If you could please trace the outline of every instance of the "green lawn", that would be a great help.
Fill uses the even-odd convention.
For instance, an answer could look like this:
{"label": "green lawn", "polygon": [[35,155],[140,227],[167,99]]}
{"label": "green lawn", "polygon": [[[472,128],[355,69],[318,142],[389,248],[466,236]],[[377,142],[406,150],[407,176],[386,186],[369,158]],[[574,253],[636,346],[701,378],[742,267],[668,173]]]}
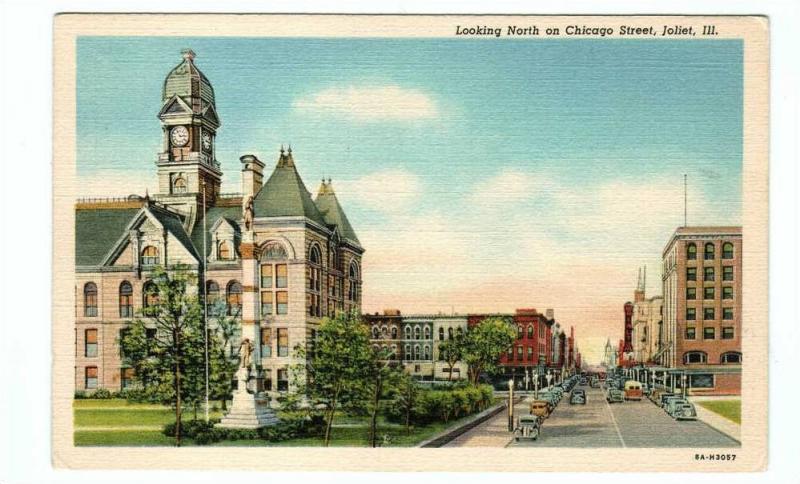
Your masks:
{"label": "green lawn", "polygon": [[738,424],[741,424],[741,401],[737,399],[735,400],[713,400],[696,402],[701,406],[730,420]]}
{"label": "green lawn", "polygon": [[[115,399],[105,400],[87,400],[75,400],[73,405],[75,429],[74,442],[76,446],[167,446],[174,445],[174,439],[165,436],[160,432],[163,425],[174,421],[174,410],[164,406],[148,404],[130,404],[124,400]],[[388,446],[413,446],[426,439],[459,422],[458,420],[447,423],[438,422],[424,427],[412,428],[407,436],[404,426],[386,421],[379,417],[378,426],[379,439],[383,444],[383,436],[388,435]],[[368,417],[357,417],[337,414],[333,425],[331,446],[368,446]],[[254,440],[226,441],[213,444],[219,446],[279,446],[314,447],[322,445],[322,438],[303,438],[280,442],[271,442],[258,439]],[[184,411],[184,421],[193,419],[193,411]],[[211,413],[212,418],[221,418],[221,411]],[[192,439],[184,439],[184,445],[193,445]],[[199,410],[198,418],[203,418],[203,413]],[[145,427],[138,430],[134,427]]]}

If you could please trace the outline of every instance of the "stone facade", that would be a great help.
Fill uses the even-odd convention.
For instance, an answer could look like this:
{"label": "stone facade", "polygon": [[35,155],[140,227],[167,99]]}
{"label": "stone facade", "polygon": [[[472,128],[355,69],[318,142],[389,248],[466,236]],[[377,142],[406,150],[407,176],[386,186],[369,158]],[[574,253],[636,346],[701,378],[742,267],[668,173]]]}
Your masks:
{"label": "stone facade", "polygon": [[165,81],[159,118],[163,137],[156,164],[160,193],[105,201],[79,201],[76,206],[76,263],[75,388],[84,392],[102,388],[121,390],[131,375],[120,355],[119,334],[143,309],[145,287],[154,268],[183,266],[198,275],[194,291],[206,300],[210,312],[216,301],[224,301],[224,311],[242,321],[242,336],[254,342],[259,388],[273,394],[289,390],[289,367],[300,362],[293,351],[299,346],[311,349],[320,320],[343,311],[361,313],[362,247],[336,197],[330,180],[324,181],[313,199],[296,170],[293,152],[282,148],[269,180],[264,181],[264,163],[253,155],[242,155],[242,194],[220,194],[222,172],[216,158],[215,141],[221,121],[217,115],[213,87],[194,63],[195,53],[184,50],[182,62],[169,73]]}

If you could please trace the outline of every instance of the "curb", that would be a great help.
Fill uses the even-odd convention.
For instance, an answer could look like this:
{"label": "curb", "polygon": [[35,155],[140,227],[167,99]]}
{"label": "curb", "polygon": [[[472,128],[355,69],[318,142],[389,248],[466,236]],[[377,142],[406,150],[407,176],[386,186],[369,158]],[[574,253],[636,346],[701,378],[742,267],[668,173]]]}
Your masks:
{"label": "curb", "polygon": [[506,409],[507,407],[506,403],[504,402],[475,415],[467,421],[446,429],[438,434],[420,443],[415,447],[422,448],[437,448],[442,446],[477,426]]}

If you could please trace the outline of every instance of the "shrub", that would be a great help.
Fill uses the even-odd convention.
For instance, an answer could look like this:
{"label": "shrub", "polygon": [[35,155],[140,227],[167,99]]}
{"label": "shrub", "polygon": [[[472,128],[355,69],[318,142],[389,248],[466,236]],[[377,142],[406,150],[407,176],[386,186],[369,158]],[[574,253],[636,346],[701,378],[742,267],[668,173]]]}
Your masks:
{"label": "shrub", "polygon": [[99,388],[89,395],[88,394],[88,398],[97,399],[109,399],[114,398],[115,395],[107,389],[103,388]]}
{"label": "shrub", "polygon": [[77,390],[74,395],[74,399],[84,399],[86,398],[86,394],[85,391],[81,390]]}

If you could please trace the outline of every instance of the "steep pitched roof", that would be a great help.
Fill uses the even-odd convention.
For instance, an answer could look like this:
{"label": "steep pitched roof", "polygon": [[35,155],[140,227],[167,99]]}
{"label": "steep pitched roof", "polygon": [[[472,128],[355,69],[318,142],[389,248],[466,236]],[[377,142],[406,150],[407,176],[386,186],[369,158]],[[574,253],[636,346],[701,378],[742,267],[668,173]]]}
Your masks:
{"label": "steep pitched roof", "polygon": [[324,226],[325,221],[312,199],[311,195],[305,186],[296,169],[290,149],[287,154],[282,151],[277,164],[272,174],[256,195],[254,199],[254,214],[255,218],[290,216],[303,216]]}
{"label": "steep pitched roof", "polygon": [[77,209],[75,223],[75,242],[76,246],[75,255],[75,266],[92,266],[101,265],[106,255],[113,249],[127,226],[142,208],[125,208],[123,209]]}
{"label": "steep pitched roof", "polygon": [[330,181],[327,183],[323,180],[318,192],[315,202],[326,223],[330,226],[335,226],[339,232],[340,236],[360,247],[360,243],[340,204],[339,203]]}
{"label": "steep pitched roof", "polygon": [[[242,217],[242,211],[241,206],[236,206],[212,207],[207,210],[205,217],[207,217],[206,227],[208,231],[206,233],[207,238],[206,253],[206,257],[210,256],[212,249],[211,243],[212,237],[211,231],[217,221],[222,218],[228,221],[233,226],[238,228],[237,220]],[[203,249],[203,235],[204,223],[203,214],[200,213],[191,233],[191,239],[199,254]]]}
{"label": "steep pitched roof", "polygon": [[150,205],[146,207],[150,212],[164,227],[167,231],[175,237],[195,258],[199,260],[199,254],[192,242],[183,225],[183,220],[181,216],[176,213],[156,205]]}

